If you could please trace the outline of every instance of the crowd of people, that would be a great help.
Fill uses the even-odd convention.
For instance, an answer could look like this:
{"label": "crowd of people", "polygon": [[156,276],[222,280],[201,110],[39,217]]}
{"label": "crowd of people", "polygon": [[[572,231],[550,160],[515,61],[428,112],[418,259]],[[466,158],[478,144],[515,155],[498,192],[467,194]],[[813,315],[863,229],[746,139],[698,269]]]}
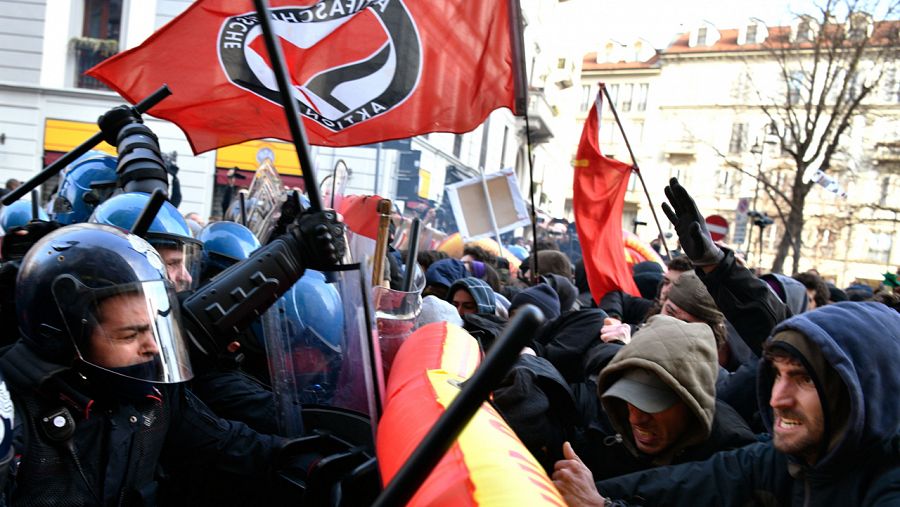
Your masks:
{"label": "crowd of people", "polygon": [[[891,395],[900,387],[900,285],[892,274],[877,289],[858,283],[842,291],[812,271],[791,276],[754,273],[733,250],[711,241],[702,215],[686,189],[672,179],[663,210],[677,231],[680,251],[663,263],[647,260],[631,268],[639,295],[618,290],[594,295],[584,272],[592,252],[582,250],[572,223],[549,221],[537,241],[510,244],[521,265],[469,243],[457,259],[440,250],[419,251],[415,259],[425,276],[414,328],[440,321],[465,328],[486,353],[523,305],[536,306],[545,320],[492,394],[491,402],[552,479],[568,505],[887,505],[900,499],[900,410]],[[5,331],[0,366],[9,393],[0,390],[2,500],[11,505],[237,505],[304,500],[316,506],[343,484],[344,505],[368,503],[378,492],[344,483],[325,458],[336,453],[357,466],[370,457],[371,445],[326,438],[319,431],[284,424],[284,408],[273,393],[272,320],[260,317],[275,307],[274,323],[288,335],[297,372],[296,411],[331,401],[341,370],[340,296],[322,273],[342,260],[346,248],[341,218],[331,210],[301,213],[262,244],[248,228],[233,222],[205,222],[196,214],[182,214],[168,201],[154,209],[150,194],[131,192],[98,195],[98,186],[73,184],[81,193],[69,195],[61,184],[47,218],[14,222],[12,213],[0,213],[5,232],[0,270],[0,313]],[[72,165],[65,177],[115,172],[115,158],[93,154]],[[390,251],[386,279],[398,290],[408,252]],[[302,487],[292,493],[279,486],[287,475]],[[155,218],[136,230],[148,208]]]}

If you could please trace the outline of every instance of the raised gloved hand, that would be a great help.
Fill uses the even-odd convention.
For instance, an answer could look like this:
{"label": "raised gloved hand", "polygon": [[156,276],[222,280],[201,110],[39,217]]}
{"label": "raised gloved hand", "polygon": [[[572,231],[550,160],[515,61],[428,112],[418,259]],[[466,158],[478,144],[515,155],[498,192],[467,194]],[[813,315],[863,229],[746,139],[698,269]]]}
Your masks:
{"label": "raised gloved hand", "polygon": [[131,106],[121,105],[111,109],[98,118],[98,125],[103,133],[104,139],[107,143],[114,147],[118,145],[118,137],[121,130],[124,126],[134,123],[144,123],[141,117]]}
{"label": "raised gloved hand", "polygon": [[290,231],[299,244],[300,255],[305,267],[317,270],[329,270],[340,263],[346,250],[346,242],[343,224],[334,210],[323,210],[315,212],[304,212]]}
{"label": "raised gloved hand", "polygon": [[713,242],[709,233],[703,216],[699,211],[694,201],[684,188],[678,182],[676,178],[672,178],[669,185],[664,190],[671,207],[666,203],[662,203],[662,208],[672,224],[674,225],[684,252],[691,260],[695,266],[709,266],[718,264],[724,256],[723,251]]}

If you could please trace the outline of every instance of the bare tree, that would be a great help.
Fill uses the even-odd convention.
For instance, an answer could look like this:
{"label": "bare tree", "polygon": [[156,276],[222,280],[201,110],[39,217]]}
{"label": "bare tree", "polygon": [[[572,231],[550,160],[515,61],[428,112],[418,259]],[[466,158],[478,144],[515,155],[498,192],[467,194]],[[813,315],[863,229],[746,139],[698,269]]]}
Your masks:
{"label": "bare tree", "polygon": [[[899,51],[898,32],[900,22],[893,20],[900,4],[897,0],[890,0],[890,5],[864,4],[859,1],[825,0],[816,16],[801,16],[795,26],[771,28],[763,47],[777,64],[779,75],[779,89],[773,94],[759,86],[755,86],[762,111],[775,128],[772,132],[779,138],[783,151],[794,166],[783,191],[779,191],[767,180],[760,179],[775,206],[784,231],[778,243],[771,271],[782,272],[787,255],[793,255],[793,272],[797,272],[803,246],[802,233],[805,222],[804,210],[807,197],[814,184],[807,177],[817,170],[827,172],[838,165],[845,138],[855,118],[870,112],[866,99],[877,90],[887,72],[894,72]],[[869,13],[878,13],[882,20],[874,21]]]}

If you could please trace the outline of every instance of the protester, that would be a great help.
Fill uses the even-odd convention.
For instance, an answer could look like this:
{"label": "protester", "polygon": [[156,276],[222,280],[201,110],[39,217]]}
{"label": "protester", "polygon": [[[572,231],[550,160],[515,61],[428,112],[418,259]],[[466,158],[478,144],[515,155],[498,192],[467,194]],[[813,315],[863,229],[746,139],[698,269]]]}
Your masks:
{"label": "protester", "polygon": [[794,317],[779,325],[766,345],[764,365],[760,373],[758,401],[773,439],[715,455],[705,461],[645,471],[594,484],[588,474],[575,472],[559,477],[558,485],[569,506],[604,505],[606,496],[651,505],[744,505],[761,503],[783,505],[894,505],[898,499],[897,485],[900,480],[900,404],[894,403],[891,395],[900,389],[900,378],[896,366],[900,361],[900,314],[877,303],[844,302]]}
{"label": "protester", "polygon": [[488,284],[478,278],[470,277],[466,277],[455,281],[447,291],[447,299],[457,310],[461,318],[467,314],[475,313],[485,315],[491,315],[495,313],[497,309],[493,292]]}
{"label": "protester", "polygon": [[547,283],[542,283],[523,290],[516,295],[512,300],[509,309],[510,319],[520,307],[526,304],[530,304],[535,306],[540,310],[547,321],[557,318],[560,314],[560,302],[557,294]]}
{"label": "protester", "polygon": [[447,289],[455,282],[460,279],[468,276],[468,272],[462,262],[458,260],[449,258],[447,259],[442,259],[432,263],[425,272],[426,281],[426,285],[423,291],[423,296],[433,295],[441,299],[447,299]]}
{"label": "protester", "polygon": [[829,298],[829,291],[827,286],[824,281],[818,274],[810,272],[800,273],[793,276],[794,279],[802,283],[807,291],[808,299],[808,309],[813,310],[828,304]]}
{"label": "protester", "polygon": [[561,480],[578,467],[586,465],[595,478],[612,477],[652,467],[705,459],[718,451],[737,448],[755,441],[752,433],[734,410],[715,398],[715,384],[718,370],[715,340],[710,327],[702,323],[686,323],[670,316],[653,316],[634,336],[630,344],[621,348],[600,374],[596,394],[601,399],[604,415],[609,419],[591,422],[586,433],[586,441],[576,447],[585,464],[569,460],[557,464],[553,480]]}

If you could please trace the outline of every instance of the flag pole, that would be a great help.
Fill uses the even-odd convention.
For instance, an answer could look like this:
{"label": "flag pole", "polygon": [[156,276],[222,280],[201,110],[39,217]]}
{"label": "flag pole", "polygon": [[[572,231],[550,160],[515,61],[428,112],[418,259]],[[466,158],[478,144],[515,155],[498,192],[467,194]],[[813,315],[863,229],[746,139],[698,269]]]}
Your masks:
{"label": "flag pole", "polygon": [[313,165],[309,153],[309,146],[306,138],[305,131],[296,102],[290,92],[291,86],[289,82],[283,53],[281,47],[277,42],[272,24],[267,0],[254,0],[254,5],[258,14],[267,50],[271,60],[273,69],[278,85],[282,103],[300,164],[311,211],[319,211],[323,209],[323,205],[318,188]]}
{"label": "flag pole", "polygon": [[531,225],[533,241],[530,258],[530,267],[532,282],[536,283],[539,278],[537,227],[537,218],[534,193],[534,164],[532,152],[533,146],[532,142],[530,124],[528,116],[528,92],[529,84],[526,78],[524,52],[523,27],[520,4],[519,0],[508,0],[511,44],[513,55],[513,63],[515,98],[515,109],[514,114],[524,116],[525,124],[527,153],[526,153],[529,170],[529,192],[531,203]]}
{"label": "flag pole", "polygon": [[[666,254],[671,260],[671,255],[659,220],[654,206],[637,161],[615,107],[604,82],[599,83],[600,91],[606,98],[607,102],[621,133],[632,161],[632,169],[638,176],[648,201],[651,212],[659,232],[659,238],[666,252]],[[601,111],[597,111],[598,116]]]}

